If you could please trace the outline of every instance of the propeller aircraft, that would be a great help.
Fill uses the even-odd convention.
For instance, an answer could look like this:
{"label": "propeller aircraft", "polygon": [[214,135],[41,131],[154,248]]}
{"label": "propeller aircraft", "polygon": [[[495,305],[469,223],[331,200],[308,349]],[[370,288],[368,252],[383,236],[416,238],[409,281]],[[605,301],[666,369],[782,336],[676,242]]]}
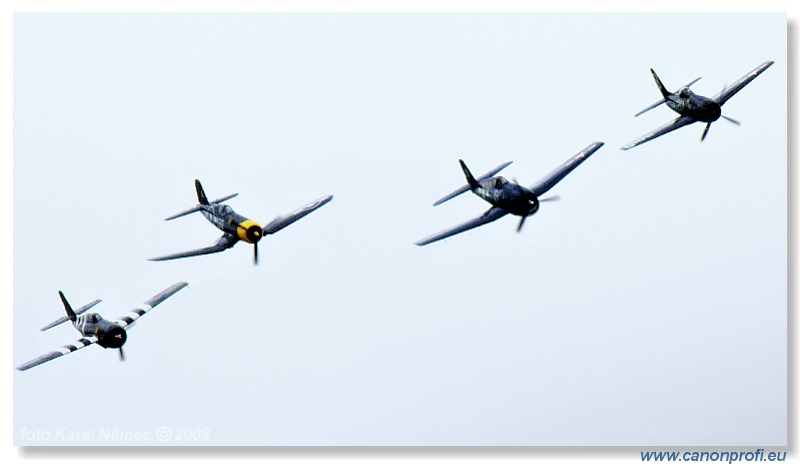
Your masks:
{"label": "propeller aircraft", "polygon": [[678,118],[629,143],[620,149],[627,150],[684,126],[697,122],[706,122],[700,141],[704,140],[712,123],[721,117],[737,125],[741,125],[738,121],[721,114],[721,107],[733,96],[774,63],[773,61],[767,61],[762,64],[711,98],[696,94],[691,91],[690,86],[697,82],[700,78],[695,79],[675,92],[668,91],[652,68],[650,70],[661,93],[663,98],[636,114],[636,117],[662,104],[666,104],[671,109],[681,115]]}
{"label": "propeller aircraft", "polygon": [[127,339],[127,329],[139,318],[171,296],[188,285],[186,282],[180,282],[173,285],[151,298],[139,307],[132,310],[126,315],[116,320],[112,321],[105,319],[99,314],[87,311],[101,301],[96,300],[77,309],[73,310],[63,293],[59,290],[59,295],[67,314],[42,328],[41,331],[45,331],[68,321],[83,335],[76,343],[66,345],[54,351],[27,362],[17,367],[19,371],[24,371],[70,353],[89,346],[96,343],[104,348],[118,348],[120,360],[124,360],[124,354],[122,348]]}
{"label": "propeller aircraft", "polygon": [[161,261],[217,253],[233,247],[240,240],[254,245],[254,264],[258,265],[258,243],[267,235],[275,233],[314,211],[332,200],[332,195],[321,198],[285,216],[279,216],[263,226],[237,213],[229,206],[221,203],[238,195],[236,193],[211,201],[207,198],[199,180],[194,180],[199,204],[191,208],[165,219],[168,221],[199,211],[206,219],[223,232],[222,237],[212,246],[165,256],[149,259],[153,261]]}
{"label": "propeller aircraft", "polygon": [[508,214],[513,214],[521,217],[516,232],[520,232],[526,219],[538,211],[540,202],[556,200],[558,197],[540,198],[585,160],[605,144],[602,142],[594,142],[566,161],[538,182],[529,188],[508,180],[501,176],[493,177],[512,162],[504,163],[476,179],[463,161],[459,160],[460,164],[468,183],[436,201],[434,207],[470,190],[493,206],[481,216],[417,242],[416,245],[423,246],[472,229],[496,220]]}

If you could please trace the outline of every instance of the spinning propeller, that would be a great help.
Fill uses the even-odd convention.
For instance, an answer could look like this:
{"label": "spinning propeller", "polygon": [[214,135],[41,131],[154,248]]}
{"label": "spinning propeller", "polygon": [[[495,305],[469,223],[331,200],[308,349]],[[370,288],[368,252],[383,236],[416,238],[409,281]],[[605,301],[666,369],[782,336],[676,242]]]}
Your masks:
{"label": "spinning propeller", "polygon": [[[561,200],[559,195],[555,195],[553,196],[547,197],[539,199],[537,200],[540,202],[548,202]],[[520,233],[526,220],[528,216],[521,216],[521,218],[516,230],[516,232]]]}
{"label": "spinning propeller", "polygon": [[[544,202],[557,201],[560,199],[560,195],[555,195],[539,199],[529,190],[525,189],[528,192],[530,192],[530,196],[534,198],[531,199],[540,202]],[[521,232],[522,229],[526,220],[529,215],[525,215],[520,217],[521,218],[516,229],[517,233]],[[517,177],[512,177],[512,181],[517,185],[524,188],[524,187],[520,185],[516,178]]]}
{"label": "spinning propeller", "polygon": [[254,246],[254,265],[258,265],[258,244],[257,242],[253,244]]}
{"label": "spinning propeller", "polygon": [[[701,137],[701,141],[705,141],[704,140],[710,128],[712,122],[708,122],[704,129]],[[724,115],[720,115],[722,118],[738,126],[742,125],[739,121],[728,117]],[[727,83],[724,87],[723,85],[723,92],[727,87]],[[722,106],[720,103],[720,111]]]}

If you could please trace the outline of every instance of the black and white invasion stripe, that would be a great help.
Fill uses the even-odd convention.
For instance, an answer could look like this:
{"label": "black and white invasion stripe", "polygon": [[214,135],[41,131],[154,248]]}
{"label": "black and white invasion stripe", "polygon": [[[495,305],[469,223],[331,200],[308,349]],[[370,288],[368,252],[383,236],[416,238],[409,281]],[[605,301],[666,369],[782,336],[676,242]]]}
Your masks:
{"label": "black and white invasion stripe", "polygon": [[179,282],[159,293],[147,301],[138,308],[132,310],[126,315],[116,320],[115,323],[116,323],[124,328],[128,326],[140,317],[148,312],[165,300],[189,284],[185,282]]}
{"label": "black and white invasion stripe", "polygon": [[98,338],[92,335],[90,336],[86,336],[82,338],[75,343],[66,345],[52,352],[46,354],[17,367],[17,369],[23,371],[47,362],[85,347],[97,342]]}

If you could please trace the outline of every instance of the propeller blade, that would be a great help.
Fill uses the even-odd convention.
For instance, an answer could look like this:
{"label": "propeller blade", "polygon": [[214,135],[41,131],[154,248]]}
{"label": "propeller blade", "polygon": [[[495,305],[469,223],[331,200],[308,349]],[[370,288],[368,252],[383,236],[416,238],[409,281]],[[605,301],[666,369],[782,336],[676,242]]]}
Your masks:
{"label": "propeller blade", "polygon": [[258,265],[258,243],[254,243],[254,265]]}
{"label": "propeller blade", "polygon": [[123,349],[121,346],[119,349],[119,355],[120,361],[125,361],[125,357],[124,354]]}
{"label": "propeller blade", "polygon": [[524,224],[527,217],[528,216],[523,216],[520,221],[517,227],[517,230],[516,230],[518,233],[522,231],[521,230]]}
{"label": "propeller blade", "polygon": [[555,196],[551,196],[539,199],[539,202],[543,202],[558,201],[560,200],[560,195],[553,195]]}
{"label": "propeller blade", "polygon": [[740,122],[736,120],[723,115],[721,115],[721,117],[732,123],[736,125],[741,125],[741,123]]}
{"label": "propeller blade", "polygon": [[704,129],[704,130],[701,137],[701,141],[703,141],[705,138],[709,130],[711,123],[712,122],[709,122]]}

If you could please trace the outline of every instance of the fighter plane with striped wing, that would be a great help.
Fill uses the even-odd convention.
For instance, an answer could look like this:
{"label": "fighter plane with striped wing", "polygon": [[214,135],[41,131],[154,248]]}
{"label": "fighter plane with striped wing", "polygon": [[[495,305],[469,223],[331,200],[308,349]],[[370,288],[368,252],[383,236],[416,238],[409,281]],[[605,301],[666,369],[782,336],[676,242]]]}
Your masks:
{"label": "fighter plane with striped wing", "polygon": [[127,314],[114,321],[104,319],[100,314],[87,311],[101,300],[96,300],[74,311],[63,293],[59,290],[59,295],[66,311],[66,316],[51,323],[40,330],[44,331],[68,321],[84,336],[76,342],[66,345],[54,351],[27,362],[17,367],[21,372],[96,343],[105,348],[115,348],[119,350],[120,359],[124,361],[124,354],[122,348],[127,339],[126,330],[139,318],[189,284],[185,282],[180,282],[173,285],[151,298],[139,307],[132,310]]}
{"label": "fighter plane with striped wing", "polygon": [[279,216],[263,226],[237,213],[230,206],[221,203],[238,195],[238,192],[209,202],[207,197],[199,180],[195,180],[195,186],[199,203],[195,206],[165,219],[169,221],[199,211],[206,219],[224,233],[213,246],[150,259],[152,261],[160,261],[204,255],[220,252],[232,247],[240,240],[254,245],[254,264],[258,265],[258,243],[267,235],[275,233],[314,211],[331,201],[332,195],[321,198],[285,216]]}
{"label": "fighter plane with striped wing", "polygon": [[521,217],[516,232],[520,232],[526,219],[538,211],[540,202],[555,201],[557,197],[542,198],[542,196],[557,184],[565,177],[605,144],[602,142],[594,142],[560,165],[535,184],[529,188],[515,182],[511,182],[501,176],[493,177],[512,162],[507,162],[476,178],[472,174],[464,162],[459,160],[460,164],[468,183],[436,201],[434,207],[468,191],[472,192],[493,206],[480,216],[454,227],[416,242],[417,246],[424,246],[494,221],[508,214],[513,214]]}

